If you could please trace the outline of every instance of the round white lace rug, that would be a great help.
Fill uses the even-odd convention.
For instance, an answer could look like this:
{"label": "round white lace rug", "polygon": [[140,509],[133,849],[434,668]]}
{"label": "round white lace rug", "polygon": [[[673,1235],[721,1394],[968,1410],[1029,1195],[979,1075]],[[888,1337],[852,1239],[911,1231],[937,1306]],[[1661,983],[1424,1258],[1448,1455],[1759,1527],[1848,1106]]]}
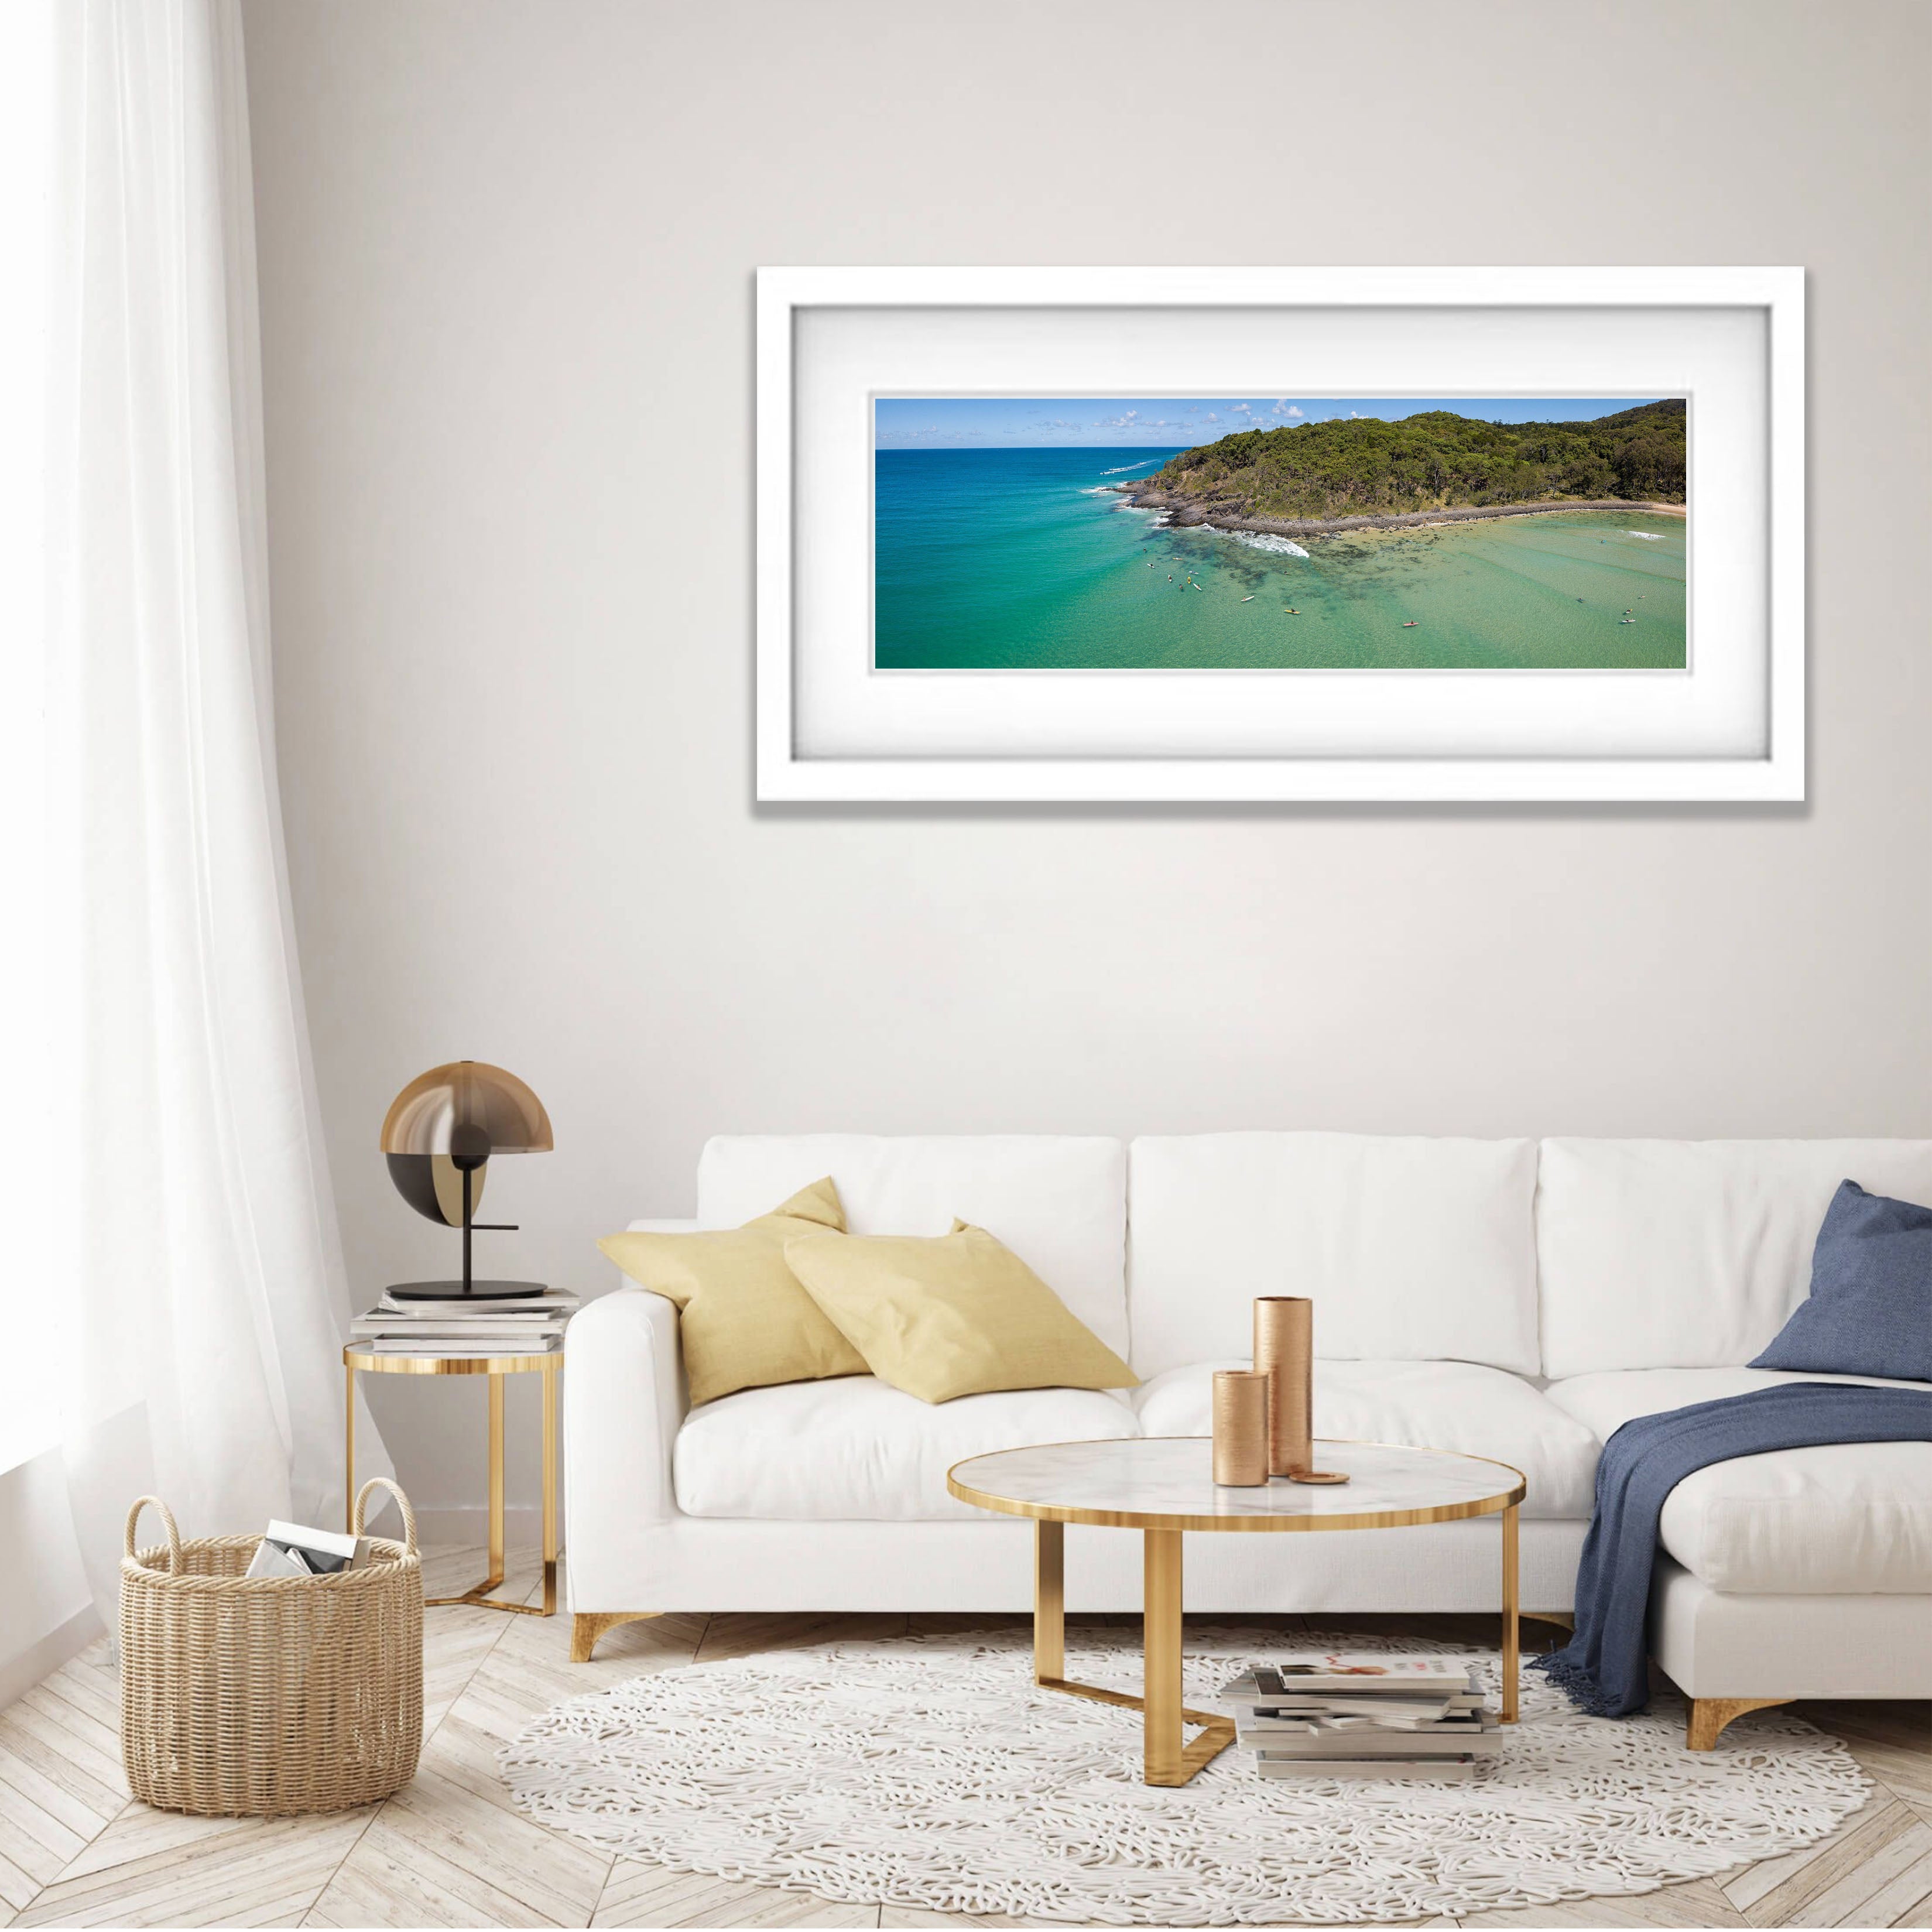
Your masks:
{"label": "round white lace rug", "polygon": [[[1176,1790],[1143,1784],[1137,1714],[1034,1687],[1024,1634],[981,1633],[789,1650],[652,1673],[550,1710],[502,1749],[500,1761],[518,1805],[531,1816],[609,1850],[675,1869],[812,1892],[829,1900],[1103,1924],[1228,1924],[1391,1920],[1646,1892],[1812,1844],[1865,1802],[1868,1783],[1844,1746],[1801,1720],[1771,1711],[1726,1733],[1710,1754],[1683,1749],[1681,1709],[1611,1721],[1577,1714],[1534,1672],[1523,1673],[1522,1722],[1474,1781],[1264,1780],[1238,1746]],[[1205,1707],[1238,1670],[1298,1649],[1415,1649],[1345,1634],[1240,1630],[1190,1638],[1184,1675],[1187,1702]],[[1088,1682],[1138,1690],[1138,1631],[1069,1631],[1069,1674]],[[1430,1644],[1430,1653],[1467,1659],[1495,1688],[1496,1653]]]}

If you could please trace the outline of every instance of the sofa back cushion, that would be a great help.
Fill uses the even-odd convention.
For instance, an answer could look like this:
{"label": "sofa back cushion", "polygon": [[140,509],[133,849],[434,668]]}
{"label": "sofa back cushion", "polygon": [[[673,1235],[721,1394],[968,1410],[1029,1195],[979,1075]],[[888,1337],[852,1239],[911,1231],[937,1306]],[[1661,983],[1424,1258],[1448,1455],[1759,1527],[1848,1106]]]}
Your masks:
{"label": "sofa back cushion", "polygon": [[1144,1377],[1187,1364],[1246,1356],[1252,1349],[1252,1299],[1264,1294],[1312,1297],[1316,1355],[1330,1358],[1467,1360],[1533,1374],[1538,1363],[1532,1207],[1537,1166],[1534,1142],[1372,1136],[1320,1132],[1256,1132],[1136,1138],[1130,1145],[1132,1363]]}
{"label": "sofa back cushion", "polygon": [[1537,1215],[1544,1372],[1552,1378],[1610,1370],[1733,1366],[1748,1363],[1775,1336],[1808,1290],[1814,1247],[1827,1208],[1840,1183],[1849,1178],[1872,1192],[1932,1204],[1932,1141],[1851,1140],[1688,1142],[1552,1138],[1542,1143]]}
{"label": "sofa back cushion", "polygon": [[698,1221],[704,1228],[735,1227],[826,1174],[835,1180],[852,1234],[946,1236],[957,1217],[987,1230],[1020,1257],[1108,1347],[1125,1357],[1128,1347],[1125,1271],[1126,1159],[1124,1143],[1105,1137],[1034,1136],[886,1136],[832,1135],[717,1136],[706,1144],[698,1172]]}

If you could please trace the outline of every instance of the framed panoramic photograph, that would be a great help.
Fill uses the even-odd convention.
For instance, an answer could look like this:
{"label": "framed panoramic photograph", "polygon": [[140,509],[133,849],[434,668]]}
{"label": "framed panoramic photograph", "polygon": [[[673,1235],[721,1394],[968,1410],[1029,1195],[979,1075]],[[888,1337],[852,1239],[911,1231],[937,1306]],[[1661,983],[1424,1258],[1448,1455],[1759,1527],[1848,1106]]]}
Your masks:
{"label": "framed panoramic photograph", "polygon": [[1802,800],[1802,271],[1799,270],[762,270],[759,276],[758,784],[765,800]]}

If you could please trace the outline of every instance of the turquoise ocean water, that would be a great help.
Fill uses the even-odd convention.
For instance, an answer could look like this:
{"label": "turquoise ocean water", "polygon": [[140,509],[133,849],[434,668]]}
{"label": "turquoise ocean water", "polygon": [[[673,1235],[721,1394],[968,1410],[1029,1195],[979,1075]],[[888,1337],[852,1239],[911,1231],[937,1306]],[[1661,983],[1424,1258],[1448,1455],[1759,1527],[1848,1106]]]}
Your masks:
{"label": "turquoise ocean water", "polygon": [[1154,513],[1129,510],[1106,485],[1153,472],[1173,450],[1048,448],[876,452],[874,663],[880,668],[1682,668],[1685,664],[1686,520],[1641,512],[1564,513],[1308,542],[1303,556],[1280,538],[1159,528]]}

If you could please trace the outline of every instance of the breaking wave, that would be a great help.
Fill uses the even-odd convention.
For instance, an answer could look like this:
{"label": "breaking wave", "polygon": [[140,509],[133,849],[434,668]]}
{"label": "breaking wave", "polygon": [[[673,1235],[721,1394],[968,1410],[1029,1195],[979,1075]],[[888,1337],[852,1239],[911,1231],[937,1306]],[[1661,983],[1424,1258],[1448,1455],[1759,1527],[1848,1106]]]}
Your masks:
{"label": "breaking wave", "polygon": [[1628,530],[1625,534],[1646,541],[1665,541],[1664,534]]}
{"label": "breaking wave", "polygon": [[1310,554],[1300,546],[1285,537],[1270,533],[1241,531],[1224,531],[1219,532],[1253,548],[1307,559]]}

